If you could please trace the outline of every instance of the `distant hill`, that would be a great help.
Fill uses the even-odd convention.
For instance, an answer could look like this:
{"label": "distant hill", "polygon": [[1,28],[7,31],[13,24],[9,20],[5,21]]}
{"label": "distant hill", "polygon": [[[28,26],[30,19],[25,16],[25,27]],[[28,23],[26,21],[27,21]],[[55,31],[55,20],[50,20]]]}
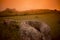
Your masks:
{"label": "distant hill", "polygon": [[7,8],[6,10],[0,12],[0,17],[9,16],[16,16],[29,15],[34,15],[47,14],[52,14],[50,13],[56,14],[60,14],[60,11],[56,10],[43,9],[30,10],[22,11],[16,11],[15,9],[11,9]]}

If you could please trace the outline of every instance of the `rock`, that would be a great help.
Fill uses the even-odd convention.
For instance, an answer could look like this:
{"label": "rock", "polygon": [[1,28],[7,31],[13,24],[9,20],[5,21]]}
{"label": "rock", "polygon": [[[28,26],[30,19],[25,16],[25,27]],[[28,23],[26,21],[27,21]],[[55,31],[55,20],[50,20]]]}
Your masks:
{"label": "rock", "polygon": [[21,40],[41,40],[41,36],[40,32],[33,27],[24,23],[25,22],[21,22],[20,27],[20,32]]}
{"label": "rock", "polygon": [[[37,33],[36,35],[40,32],[40,35],[42,40],[51,40],[50,32],[51,30],[50,27],[47,24],[43,22],[41,22],[37,20],[23,20],[23,21],[21,21],[21,24],[20,24],[22,28],[21,30],[24,30],[27,31],[28,29],[31,29],[29,31],[32,31],[34,33],[34,31],[36,31]],[[32,31],[32,27],[34,31]],[[39,35],[38,38],[39,38]],[[34,30],[35,29],[35,30]],[[36,30],[37,30],[37,31]],[[28,33],[28,32],[27,32]],[[33,34],[32,34],[33,35]]]}

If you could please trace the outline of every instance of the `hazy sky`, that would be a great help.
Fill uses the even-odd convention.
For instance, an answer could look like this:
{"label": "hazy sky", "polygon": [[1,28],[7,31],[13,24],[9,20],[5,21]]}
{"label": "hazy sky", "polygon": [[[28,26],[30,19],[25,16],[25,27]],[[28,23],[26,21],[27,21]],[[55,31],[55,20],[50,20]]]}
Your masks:
{"label": "hazy sky", "polygon": [[6,8],[13,8],[11,9],[15,8],[15,9],[20,11],[24,10],[37,9],[56,9],[60,10],[60,0],[0,0],[0,10],[2,10]]}

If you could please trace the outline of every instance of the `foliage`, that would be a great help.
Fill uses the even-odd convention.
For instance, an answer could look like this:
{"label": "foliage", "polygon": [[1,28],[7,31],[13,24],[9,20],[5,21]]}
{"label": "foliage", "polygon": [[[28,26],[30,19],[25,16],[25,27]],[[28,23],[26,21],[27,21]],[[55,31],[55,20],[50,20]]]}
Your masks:
{"label": "foliage", "polygon": [[3,23],[0,23],[0,40],[20,40],[19,37],[19,27],[16,23],[15,21],[10,22],[9,24],[5,23],[4,24],[4,20]]}
{"label": "foliage", "polygon": [[59,11],[55,9],[55,10],[43,9],[30,10],[24,11],[16,11],[15,9],[11,9],[7,8],[6,10],[0,12],[0,16],[19,16],[24,15],[22,16],[27,15],[36,15],[45,14],[49,14],[54,13],[52,14],[59,13],[60,15],[60,11]]}

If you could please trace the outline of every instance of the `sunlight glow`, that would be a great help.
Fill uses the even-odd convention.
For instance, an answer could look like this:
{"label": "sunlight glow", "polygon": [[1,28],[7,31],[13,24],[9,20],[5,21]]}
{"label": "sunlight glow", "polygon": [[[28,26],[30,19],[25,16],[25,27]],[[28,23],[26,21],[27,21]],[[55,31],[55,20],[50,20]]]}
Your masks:
{"label": "sunlight glow", "polygon": [[0,10],[7,8],[13,8],[11,9],[15,8],[15,9],[20,11],[33,9],[56,9],[60,10],[60,1],[59,3],[60,0],[0,0]]}

